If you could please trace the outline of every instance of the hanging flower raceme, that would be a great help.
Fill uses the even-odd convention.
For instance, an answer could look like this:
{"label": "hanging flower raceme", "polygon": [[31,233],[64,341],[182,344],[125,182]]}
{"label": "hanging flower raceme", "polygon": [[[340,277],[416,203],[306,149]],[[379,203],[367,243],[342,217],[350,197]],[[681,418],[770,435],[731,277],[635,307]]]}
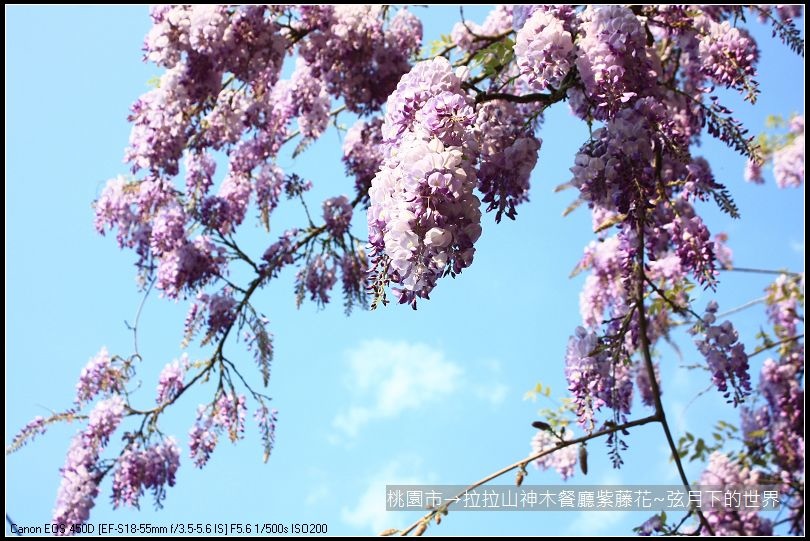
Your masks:
{"label": "hanging flower raceme", "polygon": [[230,440],[235,442],[243,437],[245,420],[247,411],[244,395],[235,395],[224,393],[210,406],[199,406],[196,421],[189,433],[190,457],[198,468],[202,468],[208,461],[218,442],[220,436],[223,432],[227,433]]}
{"label": "hanging flower raceme", "polygon": [[581,23],[576,43],[576,63],[584,88],[584,93],[578,89],[572,89],[569,93],[574,111],[583,118],[590,116],[602,120],[610,119],[632,99],[645,95],[654,83],[654,71],[646,49],[646,40],[644,30],[636,15],[626,6],[590,6],[580,15]]}
{"label": "hanging flower raceme", "polygon": [[520,9],[522,6],[498,5],[490,11],[482,25],[469,21],[457,22],[453,27],[450,36],[453,43],[461,50],[468,53],[474,53],[489,44],[491,39],[512,29],[515,10]]}
{"label": "hanging flower raceme", "polygon": [[343,160],[347,173],[355,178],[355,188],[357,193],[366,199],[372,180],[378,171],[383,160],[383,153],[382,146],[383,138],[381,129],[383,122],[381,118],[376,117],[368,121],[359,120],[347,131],[343,145]]}
{"label": "hanging flower raceme", "polygon": [[166,494],[166,487],[175,486],[176,473],[180,463],[180,450],[174,438],[168,438],[162,442],[142,449],[135,443],[117,459],[115,472],[113,478],[112,499],[114,508],[127,505],[140,509],[139,501],[148,488],[153,493],[155,505],[161,507]]}
{"label": "hanging flower raceme", "polygon": [[632,369],[621,357],[612,355],[599,341],[595,333],[586,331],[583,327],[577,327],[575,335],[569,339],[565,360],[565,372],[569,390],[573,396],[579,424],[588,430],[594,430],[594,414],[604,406],[611,408],[620,416],[627,415],[630,411],[633,390]]}
{"label": "hanging flower raceme", "polygon": [[[561,449],[542,456],[534,461],[535,467],[543,470],[554,469],[562,476],[563,480],[568,479],[573,476],[577,462],[577,458],[578,454],[576,445],[569,445]],[[553,449],[561,443],[559,439],[555,438],[549,431],[540,430],[533,438],[531,444],[532,450],[532,454],[535,454]]]}
{"label": "hanging flower raceme", "polygon": [[537,91],[543,91],[549,88],[558,89],[575,61],[574,48],[571,33],[564,27],[564,21],[557,17],[553,12],[540,9],[535,12],[518,32],[514,49],[521,76],[530,88]]}
{"label": "hanging flower raceme", "polygon": [[394,289],[401,302],[414,304],[418,297],[427,298],[439,278],[448,273],[458,273],[471,264],[475,250],[473,245],[481,234],[479,200],[473,193],[476,183],[475,163],[477,153],[471,128],[474,116],[470,101],[460,90],[461,80],[452,70],[447,60],[439,58],[417,65],[404,77],[389,100],[383,132],[389,146],[388,155],[372,182],[368,215],[369,237],[375,259],[386,258],[390,263],[391,278],[399,287]]}
{"label": "hanging flower raceme", "polygon": [[724,86],[741,90],[747,90],[750,101],[755,101],[757,90],[752,78],[756,76],[755,67],[759,56],[759,52],[755,43],[745,30],[734,28],[729,21],[718,23],[708,18],[704,18],[699,21],[701,32],[699,51],[699,56],[702,62],[704,73],[713,81]]}
{"label": "hanging flower raceme", "polygon": [[323,215],[327,230],[335,238],[340,238],[348,230],[352,218],[353,210],[346,196],[338,196],[324,200],[323,207]]}
{"label": "hanging flower raceme", "polygon": [[483,104],[478,110],[474,127],[479,152],[478,187],[483,196],[482,202],[487,204],[487,211],[496,210],[496,221],[500,221],[503,214],[514,220],[517,214],[516,205],[528,201],[531,174],[537,162],[538,154],[542,141],[527,128],[526,118],[516,106],[508,102],[492,101]]}
{"label": "hanging flower raceme", "polygon": [[120,423],[125,412],[125,405],[120,395],[115,395],[108,399],[98,402],[90,413],[88,426],[74,437],[61,472],[62,477],[53,514],[53,524],[61,525],[56,532],[62,535],[72,534],[70,528],[82,524],[88,520],[90,511],[98,494],[98,484],[103,475],[99,460],[100,454],[109,441],[110,437]]}
{"label": "hanging flower raceme", "polygon": [[712,300],[707,307],[701,322],[702,330],[698,327],[694,328],[691,332],[697,336],[703,336],[695,340],[698,349],[705,358],[714,384],[727,400],[737,406],[751,391],[748,357],[743,344],[738,342],[738,334],[730,320],[717,325],[715,323],[717,318],[718,304]]}
{"label": "hanging flower raceme", "polygon": [[357,112],[369,112],[379,108],[394,88],[398,80],[410,68],[409,59],[421,46],[422,28],[420,20],[404,8],[398,11],[388,26],[384,28],[384,12],[381,6],[347,6],[308,6],[300,8],[302,15],[301,31],[307,34],[301,45],[300,54],[310,67],[313,76],[323,80],[329,93],[343,99],[348,109]]}
{"label": "hanging flower raceme", "polygon": [[659,124],[664,112],[660,104],[651,98],[639,99],[632,107],[621,109],[606,126],[595,131],[590,141],[581,148],[575,159],[575,164],[571,169],[573,176],[571,183],[580,190],[582,198],[591,205],[599,205],[606,209],[627,213],[641,190],[651,195],[655,186],[655,145],[658,138]]}

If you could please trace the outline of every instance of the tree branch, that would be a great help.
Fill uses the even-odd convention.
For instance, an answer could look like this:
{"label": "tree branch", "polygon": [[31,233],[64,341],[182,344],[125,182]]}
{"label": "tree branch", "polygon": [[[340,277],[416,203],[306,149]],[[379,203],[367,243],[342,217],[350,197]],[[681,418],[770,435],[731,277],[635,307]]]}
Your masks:
{"label": "tree branch", "polygon": [[758,348],[748,356],[749,359],[756,355],[784,344],[800,340],[804,338],[804,333],[798,335],[783,339],[773,343],[766,345],[762,346]]}
{"label": "tree branch", "polygon": [[699,321],[703,321],[701,316],[688,306],[681,306],[671,299],[651,280],[645,274],[644,279],[660,297],[676,311],[682,315],[690,315],[694,317]]}
{"label": "tree branch", "polygon": [[634,427],[654,422],[659,420],[657,414],[618,425],[614,425],[588,435],[573,439],[560,442],[556,447],[538,452],[499,470],[473,483],[438,508],[431,511],[405,529],[399,534],[404,536],[418,527],[420,523],[427,523],[442,508],[447,509],[466,493],[515,469],[524,466],[530,462],[569,446],[585,442]]}
{"label": "tree branch", "polygon": [[529,103],[538,102],[548,104],[552,102],[553,94],[534,93],[523,95],[519,95],[497,92],[495,93],[484,93],[476,96],[476,102],[480,103],[497,100],[502,100],[517,103]]}
{"label": "tree branch", "polygon": [[[516,103],[542,103],[546,107],[566,99],[568,89],[572,87],[576,78],[576,71],[573,67],[563,80],[557,89],[552,88],[550,93],[532,93],[523,95],[519,95],[501,92],[478,92],[475,98],[476,103],[483,103],[488,101],[501,100]],[[472,84],[468,83],[466,84],[475,90]]]}
{"label": "tree branch", "polygon": [[[302,133],[300,129],[299,129],[289,134],[282,142],[282,146],[287,143],[294,139]],[[329,118],[334,118],[342,112],[346,110],[346,105],[342,105],[331,111],[328,115]]]}
{"label": "tree branch", "polygon": [[[657,420],[661,423],[664,432],[674,461],[685,489],[690,493],[691,487],[687,477],[676,445],[669,426],[661,399],[661,394],[652,360],[649,338],[647,334],[647,323],[644,302],[645,284],[647,280],[644,268],[645,247],[644,232],[645,225],[643,199],[637,208],[638,261],[637,265],[636,288],[636,301],[639,325],[639,338],[641,353],[648,376],[653,397]],[[710,535],[714,535],[713,529],[700,509],[694,508],[702,525]],[[660,147],[657,152],[656,161],[660,164],[661,154]],[[656,167],[656,171],[660,171],[660,167]]]}
{"label": "tree branch", "polygon": [[[206,364],[172,399],[150,410],[139,410],[128,406],[129,415],[144,415],[144,423],[150,417],[155,419],[169,406],[173,404],[189,389],[213,369],[218,359],[224,359],[224,346],[231,331],[236,324],[239,315],[249,303],[251,297],[259,288],[268,275],[257,273],[259,275],[251,281],[235,310],[236,315],[233,320],[226,328],[218,343],[215,351]],[[313,228],[290,249],[291,254],[296,252],[326,230],[326,225]],[[363,198],[361,193],[350,203],[353,208],[357,206]],[[226,360],[227,364],[235,368],[231,362]],[[246,385],[249,391],[255,395],[252,389]],[[279,258],[284,255],[280,253]],[[142,424],[142,429],[146,425]]]}
{"label": "tree branch", "polygon": [[235,240],[231,237],[230,239],[225,237],[221,232],[218,232],[217,235],[220,241],[226,246],[232,249],[238,257],[252,267],[252,268],[258,275],[259,269],[257,265],[237,244]]}

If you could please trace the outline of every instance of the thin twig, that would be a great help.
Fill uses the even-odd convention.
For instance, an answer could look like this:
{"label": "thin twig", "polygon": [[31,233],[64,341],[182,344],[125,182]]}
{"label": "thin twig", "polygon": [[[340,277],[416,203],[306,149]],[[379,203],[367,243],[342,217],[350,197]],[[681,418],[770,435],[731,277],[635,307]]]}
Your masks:
{"label": "thin twig", "polygon": [[804,274],[803,272],[796,272],[784,270],[764,269],[751,268],[737,267],[725,267],[720,269],[721,271],[734,272],[738,272],[753,273],[775,275],[800,276]]}
{"label": "thin twig", "polygon": [[755,299],[737,307],[721,313],[716,316],[718,319],[739,312],[756,305],[766,301],[767,297],[760,297],[762,298]]}
{"label": "thin twig", "polygon": [[691,315],[699,321],[704,321],[701,316],[688,306],[684,307],[679,305],[674,301],[672,300],[651,280],[645,275],[645,280],[659,296],[677,312],[683,315]]}
{"label": "thin twig", "polygon": [[[576,80],[576,74],[575,69],[572,69],[563,80],[558,89],[551,89],[551,93],[532,93],[523,95],[519,95],[501,92],[478,92],[475,98],[476,103],[481,103],[496,100],[501,100],[516,103],[542,103],[544,109],[567,98],[568,89],[571,88]],[[469,82],[466,85],[471,86]]]}
{"label": "thin twig", "polygon": [[[301,130],[300,129],[293,132],[289,135],[282,141],[282,145],[286,144],[301,134]],[[335,117],[340,113],[346,110],[346,106],[343,105],[331,111],[328,115],[328,117]]]}
{"label": "thin twig", "polygon": [[[754,299],[734,308],[728,310],[720,313],[716,315],[717,320],[739,312],[762,303],[767,300],[767,295],[759,298]],[[692,321],[688,320],[684,320],[672,324],[673,327],[685,325],[691,325]]]}
{"label": "thin twig", "polygon": [[680,529],[689,517],[691,517],[695,510],[691,509],[684,515],[684,516],[671,532],[669,532],[670,535],[674,535],[679,534],[678,530]]}
{"label": "thin twig", "polygon": [[221,242],[233,250],[237,255],[241,259],[250,265],[257,274],[259,273],[259,269],[257,265],[237,244],[233,237],[227,238],[222,234],[218,232],[218,236]]}
{"label": "thin twig", "polygon": [[156,278],[153,278],[150,282],[140,302],[135,315],[133,326],[126,325],[133,332],[134,354],[140,357],[138,346],[138,327],[141,314],[149,295],[155,283]]}
{"label": "thin twig", "polygon": [[223,357],[223,361],[234,371],[242,383],[253,396],[254,398],[258,399],[258,396],[265,399],[270,400],[272,398],[256,391],[248,384],[246,380],[237,368],[235,364],[227,358]]}
{"label": "thin twig", "polygon": [[431,60],[432,58],[443,57],[447,58],[446,54],[447,56],[451,52],[456,48],[457,48],[457,44],[453,43],[452,44],[448,44],[445,48],[438,52],[435,56],[431,57],[430,56],[423,58],[417,58],[417,61]]}
{"label": "thin twig", "polygon": [[[696,394],[684,408],[683,411],[686,412],[698,399],[706,394],[716,387],[714,385],[713,382],[701,391]],[[706,368],[701,366],[700,366],[700,368]]]}
{"label": "thin twig", "polygon": [[754,350],[748,357],[749,359],[752,357],[770,349],[772,349],[781,345],[795,341],[800,340],[804,338],[804,333],[798,335],[786,338],[776,342],[771,343],[767,345],[762,346]]}

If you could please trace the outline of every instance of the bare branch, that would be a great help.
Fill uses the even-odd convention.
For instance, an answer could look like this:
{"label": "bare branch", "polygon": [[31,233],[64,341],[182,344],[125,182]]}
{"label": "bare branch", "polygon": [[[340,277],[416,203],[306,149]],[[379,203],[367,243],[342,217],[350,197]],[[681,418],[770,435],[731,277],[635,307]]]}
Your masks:
{"label": "bare branch", "polygon": [[[643,425],[660,420],[657,415],[653,415],[618,425],[614,425],[596,432],[574,439],[562,441],[554,448],[541,451],[511,464],[471,484],[453,498],[447,499],[447,503],[442,508],[447,509],[466,493],[517,468],[523,467],[530,462],[569,446],[582,443],[634,427]],[[423,523],[427,523],[440,509],[436,508],[402,531],[400,535],[406,535]]]}
{"label": "bare branch", "polygon": [[759,273],[757,274],[783,275],[782,274],[789,276],[800,276],[804,274],[801,272],[796,272],[784,270],[766,269],[747,268],[741,267],[725,267],[718,270],[732,272]]}

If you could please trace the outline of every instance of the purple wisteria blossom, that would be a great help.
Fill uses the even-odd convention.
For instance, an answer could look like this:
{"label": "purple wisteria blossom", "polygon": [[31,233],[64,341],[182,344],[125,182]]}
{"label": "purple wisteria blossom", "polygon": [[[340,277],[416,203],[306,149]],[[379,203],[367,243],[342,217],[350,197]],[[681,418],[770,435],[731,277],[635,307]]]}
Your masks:
{"label": "purple wisteria blossom", "polygon": [[699,337],[695,340],[696,346],[705,359],[712,377],[712,381],[725,398],[736,406],[751,392],[748,356],[742,343],[738,342],[738,334],[730,320],[719,324],[715,324],[718,305],[715,301],[710,301],[702,318],[703,330],[693,329],[692,333]]}

